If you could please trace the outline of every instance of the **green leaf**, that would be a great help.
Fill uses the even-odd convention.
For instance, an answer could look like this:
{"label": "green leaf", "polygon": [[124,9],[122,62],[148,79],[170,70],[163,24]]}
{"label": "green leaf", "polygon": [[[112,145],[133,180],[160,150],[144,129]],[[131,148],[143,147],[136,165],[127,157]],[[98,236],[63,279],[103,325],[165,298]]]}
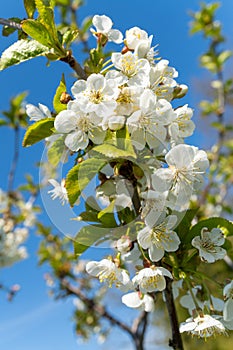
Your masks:
{"label": "green leaf", "polygon": [[233,234],[233,222],[230,221],[224,218],[218,217],[214,217],[212,218],[211,218],[200,221],[190,229],[189,233],[184,237],[184,241],[187,242],[191,242],[192,239],[196,236],[201,234],[201,230],[205,227],[211,230],[214,228],[221,228],[225,236],[232,236]]}
{"label": "green leaf", "polygon": [[232,56],[232,51],[228,50],[224,50],[226,51],[221,52],[218,57],[218,61],[220,65],[223,65],[226,61],[228,59]]}
{"label": "green leaf", "polygon": [[65,32],[62,37],[62,44],[67,46],[65,47],[68,48],[69,48],[72,42],[78,37],[79,33],[80,32],[76,29],[67,28]]}
{"label": "green leaf", "polygon": [[102,159],[90,158],[73,167],[69,172],[67,175],[66,182],[66,189],[68,194],[69,202],[72,207],[79,197],[81,193],[92,179],[96,176],[103,166],[107,163],[105,159]]}
{"label": "green leaf", "polygon": [[7,121],[6,121],[2,119],[0,119],[0,127],[3,126],[7,125],[8,124]]}
{"label": "green leaf", "polygon": [[49,48],[53,48],[54,44],[54,43],[49,31],[47,29],[43,24],[36,20],[30,19],[29,19],[22,22],[22,28],[25,33],[26,33],[41,44],[46,46]]}
{"label": "green leaf", "polygon": [[93,222],[95,223],[102,222],[98,219],[97,214],[97,213],[93,211],[86,211],[81,213],[80,213],[78,217],[73,219],[74,220],[78,221]]}
{"label": "green leaf", "polygon": [[50,164],[51,164],[55,167],[58,165],[63,157],[64,153],[67,150],[64,143],[64,137],[60,137],[52,143],[53,144],[49,146],[47,153],[48,160]]}
{"label": "green leaf", "polygon": [[100,227],[92,225],[87,225],[89,226],[84,226],[79,232],[76,237],[74,243],[74,249],[76,257],[81,257],[79,256],[95,243],[102,238],[103,238],[106,231],[107,230],[102,227]]}
{"label": "green leaf", "polygon": [[66,86],[64,75],[63,73],[62,76],[62,77],[59,85],[56,91],[53,101],[53,106],[55,110],[57,113],[61,112],[61,111],[66,109],[66,105],[61,103],[60,100],[62,93],[67,91]]}
{"label": "green leaf", "polygon": [[43,119],[36,122],[28,128],[25,134],[23,141],[23,146],[25,147],[30,146],[52,135],[53,133],[54,122],[54,118],[45,118],[47,119]]}
{"label": "green leaf", "polygon": [[58,36],[54,20],[54,12],[52,4],[52,1],[48,0],[35,0],[37,11],[38,9],[39,15],[39,20],[46,28],[51,35],[52,39],[53,37],[54,42],[59,43]]}
{"label": "green leaf", "polygon": [[126,128],[125,128],[116,132],[116,133],[112,132],[108,134],[106,139],[104,143],[95,147],[90,151],[95,153],[94,154],[98,153],[105,156],[105,157],[113,159],[119,158],[128,159],[126,158],[135,159],[136,157],[136,153],[135,155],[134,149],[131,142],[130,136]]}
{"label": "green leaf", "polygon": [[113,200],[108,207],[104,208],[103,210],[99,212],[97,217],[102,223],[104,227],[108,227],[111,228],[116,227],[118,226],[116,222],[114,214],[115,204],[115,200]]}
{"label": "green leaf", "polygon": [[5,50],[2,54],[0,62],[0,70],[2,70],[6,68],[20,63],[38,56],[44,56],[47,52],[48,54],[48,48],[45,46],[34,40],[24,39],[20,40],[19,40]]}
{"label": "green leaf", "polygon": [[35,0],[24,0],[24,6],[26,11],[29,18],[33,18],[34,13],[36,9]]}
{"label": "green leaf", "polygon": [[190,226],[191,228],[191,223],[197,213],[198,209],[196,208],[194,209],[188,209],[185,213],[183,212],[174,212],[174,214],[178,217],[178,221],[179,223],[175,229],[181,240],[181,242],[185,242],[185,238],[189,232]]}
{"label": "green leaf", "polygon": [[135,156],[133,157],[131,153],[125,150],[120,149],[116,146],[106,143],[96,146],[90,151],[94,153],[98,153],[102,156],[104,156],[107,158],[115,159],[120,158],[131,158],[131,157],[135,158]]}

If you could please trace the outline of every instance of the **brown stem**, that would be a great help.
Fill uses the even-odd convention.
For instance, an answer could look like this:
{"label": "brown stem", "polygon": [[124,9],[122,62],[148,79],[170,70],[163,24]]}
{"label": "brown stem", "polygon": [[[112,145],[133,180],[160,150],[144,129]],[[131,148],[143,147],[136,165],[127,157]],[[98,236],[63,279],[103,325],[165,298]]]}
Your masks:
{"label": "brown stem", "polygon": [[169,346],[173,348],[175,350],[184,350],[181,335],[179,331],[179,325],[178,321],[177,314],[173,297],[172,288],[172,281],[170,278],[166,277],[166,288],[164,292],[166,301],[166,304],[170,321],[172,332],[172,339],[169,340]]}
{"label": "brown stem", "polygon": [[11,192],[13,189],[15,174],[18,162],[19,154],[19,130],[20,130],[18,126],[17,125],[14,129],[14,153],[12,162],[10,171],[8,177],[8,192]]}
{"label": "brown stem", "polygon": [[1,18],[0,19],[0,24],[6,26],[11,27],[18,30],[22,30],[21,24],[14,22],[14,21]]}
{"label": "brown stem", "polygon": [[143,350],[144,348],[144,343],[147,325],[148,325],[148,313],[144,311],[139,315],[139,317],[134,320],[132,327],[133,332],[136,334],[138,335],[136,336],[134,341],[136,350]]}
{"label": "brown stem", "polygon": [[87,79],[87,75],[83,68],[81,66],[75,59],[72,55],[70,51],[67,55],[67,56],[60,58],[60,60],[68,64],[76,73],[80,78],[85,80]]}

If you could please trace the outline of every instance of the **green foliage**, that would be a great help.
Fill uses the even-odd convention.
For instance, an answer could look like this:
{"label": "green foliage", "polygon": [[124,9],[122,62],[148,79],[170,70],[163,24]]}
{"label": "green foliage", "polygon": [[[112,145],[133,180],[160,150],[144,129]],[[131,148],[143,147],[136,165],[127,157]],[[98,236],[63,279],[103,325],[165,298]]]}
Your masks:
{"label": "green foliage", "polygon": [[64,145],[64,137],[60,137],[51,144],[53,145],[49,145],[48,152],[47,150],[47,155],[49,163],[55,167],[59,164],[66,149]]}
{"label": "green foliage", "polygon": [[105,159],[94,158],[90,158],[90,159],[85,160],[78,164],[73,167],[68,173],[66,179],[66,188],[68,195],[70,205],[73,206],[78,199],[81,193],[86,187],[89,183],[96,175],[106,163],[107,163]]}
{"label": "green foliage", "polygon": [[34,39],[43,45],[51,49],[54,45],[54,41],[49,30],[41,23],[37,20],[29,19],[22,22],[22,28],[24,31],[26,33]]}
{"label": "green foliage", "polygon": [[99,227],[95,225],[89,225],[83,227],[76,236],[75,238],[74,245],[74,249],[75,255],[77,258],[81,256],[87,249],[103,238],[104,234],[107,230],[102,227]]}
{"label": "green foliage", "polygon": [[34,12],[35,14],[36,7],[35,0],[24,0],[24,6],[26,10],[28,17],[29,18],[33,18]]}
{"label": "green foliage", "polygon": [[36,122],[30,126],[29,127],[26,132],[23,141],[23,146],[25,147],[30,146],[52,135],[53,133],[54,122],[54,118],[46,118]]}
{"label": "green foliage", "polygon": [[27,92],[24,92],[17,95],[10,100],[10,109],[7,111],[3,111],[2,113],[5,117],[5,119],[0,119],[0,126],[2,126],[6,125],[12,128],[26,127],[28,125],[27,120],[27,116],[23,107],[22,108],[22,104],[24,100],[27,95]]}
{"label": "green foliage", "polygon": [[35,40],[23,39],[21,39],[6,49],[2,54],[0,64],[0,70],[2,70],[6,68],[20,63],[33,58],[46,55],[47,52],[48,54],[48,48]]}
{"label": "green foliage", "polygon": [[107,135],[107,139],[105,141],[102,145],[95,146],[91,151],[91,154],[94,154],[94,156],[98,156],[103,157],[103,156],[110,159],[115,159],[119,158],[128,159],[136,159],[136,155],[131,141],[130,136],[126,128],[116,132],[112,132]]}
{"label": "green foliage", "polygon": [[61,112],[61,111],[66,109],[66,105],[61,103],[61,95],[66,92],[66,84],[64,74],[63,74],[59,85],[56,91],[53,101],[53,106],[55,110],[57,113]]}

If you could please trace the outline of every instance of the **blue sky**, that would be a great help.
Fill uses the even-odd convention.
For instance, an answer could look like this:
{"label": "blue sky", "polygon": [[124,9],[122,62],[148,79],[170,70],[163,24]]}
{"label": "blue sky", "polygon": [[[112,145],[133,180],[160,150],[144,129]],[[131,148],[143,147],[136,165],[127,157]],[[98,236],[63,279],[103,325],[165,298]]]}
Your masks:
{"label": "blue sky", "polygon": [[[171,65],[179,71],[179,82],[189,85],[189,92],[184,102],[196,109],[194,120],[197,124],[197,129],[195,135],[189,142],[204,148],[212,142],[211,135],[203,134],[203,124],[198,117],[197,103],[202,97],[202,92],[196,81],[203,81],[209,76],[198,64],[198,56],[202,53],[206,46],[200,35],[189,37],[189,21],[188,10],[197,10],[199,1],[195,0],[136,0],[132,1],[86,0],[86,4],[81,10],[79,16],[81,20],[86,16],[97,14],[105,14],[113,18],[114,26],[123,32],[130,27],[137,26],[154,35],[154,44],[159,43],[160,56],[169,60]],[[19,283],[22,289],[12,303],[5,302],[3,293],[0,294],[0,348],[11,350],[36,350],[93,349],[95,340],[86,345],[77,344],[71,319],[72,301],[56,302],[48,297],[43,275],[46,271],[46,267],[38,268],[37,263],[36,251],[39,239],[32,235],[27,242],[30,256],[27,260],[5,270],[0,270],[0,281],[8,284]],[[0,73],[0,110],[8,109],[9,98],[22,91],[28,91],[27,101],[34,104],[40,102],[52,107],[52,99],[63,71],[70,87],[73,81],[69,67],[60,62],[53,63],[47,68],[45,59],[39,58],[34,60],[6,70]],[[17,173],[16,184],[22,183],[25,173],[33,172],[34,176],[38,180],[38,171],[33,168],[34,164],[42,155],[43,145],[38,145],[33,147],[20,150],[20,162]],[[7,179],[12,155],[12,134],[5,128],[0,128],[2,163],[0,177],[0,187],[6,188]],[[232,50],[233,44],[233,33],[232,18],[233,4],[232,0],[224,0],[222,6],[218,12],[218,18],[224,23],[224,31],[227,36],[227,44]],[[1,17],[6,18],[16,16],[24,18],[23,0],[7,0],[1,8]],[[111,342],[119,338],[119,333],[115,332],[107,344],[99,346],[99,349],[112,349]],[[13,39],[0,37],[0,52],[9,46]],[[121,339],[121,346],[130,350],[126,336]],[[74,51],[77,58],[82,56],[78,47]],[[45,213],[43,218],[47,224],[49,220]],[[57,209],[56,205],[50,210],[55,213]]]}

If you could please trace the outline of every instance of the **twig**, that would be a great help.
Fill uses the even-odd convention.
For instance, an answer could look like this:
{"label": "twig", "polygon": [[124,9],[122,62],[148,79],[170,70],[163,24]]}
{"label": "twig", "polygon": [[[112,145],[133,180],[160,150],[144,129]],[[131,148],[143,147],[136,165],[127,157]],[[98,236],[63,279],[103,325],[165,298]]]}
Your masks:
{"label": "twig", "polygon": [[18,126],[17,125],[14,129],[14,153],[11,165],[11,168],[8,177],[8,192],[11,192],[13,189],[15,174],[18,162],[19,154],[19,132],[20,130]]}
{"label": "twig", "polygon": [[164,292],[166,301],[166,304],[169,316],[172,332],[172,338],[169,342],[169,346],[173,348],[175,350],[183,350],[183,345],[181,335],[179,331],[179,325],[176,310],[172,292],[172,281],[170,278],[166,277],[166,288]]}
{"label": "twig", "polygon": [[[72,53],[68,52],[68,55],[59,59],[62,61],[69,64],[69,65],[77,74],[81,79],[87,79],[87,76],[84,70],[81,66],[75,59],[71,54]],[[17,29],[23,31],[21,26],[22,25],[13,21],[0,18],[0,24]]]}
{"label": "twig", "polygon": [[80,298],[90,310],[94,310],[96,313],[105,318],[113,325],[117,326],[123,330],[130,335],[131,338],[134,338],[134,334],[131,328],[127,325],[121,321],[117,319],[107,311],[105,307],[101,305],[96,304],[93,299],[91,299],[87,297],[83,294],[79,288],[75,287],[68,282],[67,280],[63,279],[61,282],[62,287],[66,290],[68,294],[71,294],[76,296]]}
{"label": "twig", "polygon": [[18,30],[22,30],[21,24],[18,23],[11,20],[7,20],[7,19],[0,18],[0,24],[6,26],[11,27]]}
{"label": "twig", "polygon": [[80,78],[85,80],[87,79],[87,75],[83,68],[81,66],[75,59],[72,55],[70,51],[69,51],[67,55],[67,56],[60,58],[60,60],[68,64],[77,74]]}
{"label": "twig", "polygon": [[134,320],[132,327],[133,332],[137,335],[135,338],[135,346],[137,350],[143,350],[144,348],[144,342],[146,331],[147,326],[148,322],[148,313],[144,311],[139,315],[139,317]]}

